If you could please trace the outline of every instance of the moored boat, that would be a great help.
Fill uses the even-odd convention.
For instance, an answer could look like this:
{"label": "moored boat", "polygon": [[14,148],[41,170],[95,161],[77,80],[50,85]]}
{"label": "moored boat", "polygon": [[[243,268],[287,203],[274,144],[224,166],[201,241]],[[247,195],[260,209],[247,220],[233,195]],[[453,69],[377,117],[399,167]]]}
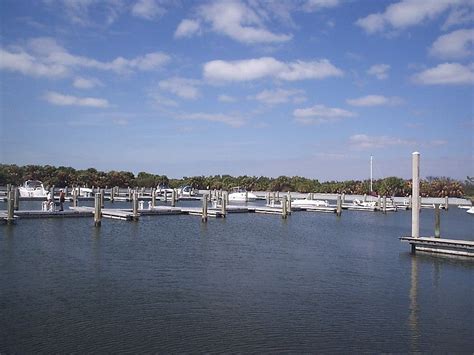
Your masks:
{"label": "moored boat", "polygon": [[235,187],[231,190],[233,191],[228,195],[229,201],[238,201],[240,202],[253,201],[257,199],[257,197],[254,193],[250,192],[249,193],[246,189],[239,187]]}
{"label": "moored boat", "polygon": [[21,197],[46,197],[47,195],[47,190],[45,190],[43,185],[41,181],[37,180],[28,180],[18,189]]}

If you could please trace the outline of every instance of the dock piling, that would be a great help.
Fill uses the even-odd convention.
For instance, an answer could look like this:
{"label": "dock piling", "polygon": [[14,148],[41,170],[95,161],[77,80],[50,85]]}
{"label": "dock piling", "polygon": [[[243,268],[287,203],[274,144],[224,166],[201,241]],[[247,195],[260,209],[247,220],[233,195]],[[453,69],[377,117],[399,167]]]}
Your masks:
{"label": "dock piling", "polygon": [[285,196],[283,196],[281,201],[282,211],[282,218],[285,219],[286,219],[288,215],[287,206],[287,197]]}
{"label": "dock piling", "polygon": [[171,206],[174,207],[176,206],[176,191],[174,188],[172,191],[171,202]]}
{"label": "dock piling", "polygon": [[226,192],[223,192],[221,198],[221,212],[223,217],[225,218],[227,214],[227,201]]}
{"label": "dock piling", "polygon": [[445,198],[445,210],[448,210],[449,206],[449,198],[447,195]]}
{"label": "dock piling", "polygon": [[14,193],[11,189],[7,194],[7,220],[6,218],[7,224],[13,224],[14,222]]}
{"label": "dock piling", "polygon": [[19,210],[19,191],[18,187],[15,187],[13,191],[14,193],[14,210],[17,211]]}
{"label": "dock piling", "polygon": [[103,189],[98,190],[100,191],[100,198],[101,208],[104,208],[104,202],[105,190]]}
{"label": "dock piling", "polygon": [[95,201],[94,218],[94,226],[96,227],[100,227],[101,225],[101,220],[102,216],[101,209],[101,195],[100,193],[96,193],[94,197]]}
{"label": "dock piling", "polygon": [[151,190],[151,207],[154,208],[156,204],[156,190],[157,189],[153,188]]}
{"label": "dock piling", "polygon": [[435,204],[435,229],[434,234],[435,238],[440,238],[440,206],[439,204]]}
{"label": "dock piling", "polygon": [[205,193],[202,198],[202,222],[207,222],[208,218],[208,195],[209,194]]}
{"label": "dock piling", "polygon": [[133,215],[132,219],[135,221],[138,221],[138,215],[139,217],[138,210],[138,191],[135,191],[133,194],[133,198],[132,205]]}
{"label": "dock piling", "polygon": [[419,238],[420,224],[419,218],[420,216],[420,198],[419,193],[420,161],[420,153],[415,151],[412,155],[412,234],[411,232],[413,238]]}
{"label": "dock piling", "polygon": [[383,196],[382,203],[382,209],[384,214],[386,214],[387,210],[387,201],[386,196]]}
{"label": "dock piling", "polygon": [[342,200],[341,195],[339,195],[337,196],[336,209],[336,214],[337,216],[341,216],[342,212]]}

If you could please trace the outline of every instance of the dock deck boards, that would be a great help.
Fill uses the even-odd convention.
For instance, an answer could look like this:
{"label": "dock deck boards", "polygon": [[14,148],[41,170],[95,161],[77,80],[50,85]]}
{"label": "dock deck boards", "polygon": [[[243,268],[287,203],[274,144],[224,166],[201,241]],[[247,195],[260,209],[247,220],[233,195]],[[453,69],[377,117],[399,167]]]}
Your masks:
{"label": "dock deck boards", "polygon": [[410,243],[416,250],[455,255],[474,257],[474,241],[449,239],[444,238],[424,237],[415,238],[410,236],[400,237],[401,241]]}

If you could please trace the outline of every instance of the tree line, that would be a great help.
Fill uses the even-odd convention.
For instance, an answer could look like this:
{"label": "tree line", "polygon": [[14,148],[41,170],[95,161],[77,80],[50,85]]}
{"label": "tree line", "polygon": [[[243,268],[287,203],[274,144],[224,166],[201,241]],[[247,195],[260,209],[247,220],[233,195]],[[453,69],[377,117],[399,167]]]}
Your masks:
{"label": "tree line", "polygon": [[[65,187],[80,186],[110,187],[114,186],[125,187],[148,187],[167,186],[174,188],[185,185],[189,185],[197,189],[220,189],[229,190],[233,187],[238,186],[243,187],[250,191],[292,191],[304,193],[312,192],[319,193],[370,194],[370,180],[331,181],[321,182],[316,179],[312,179],[296,176],[291,177],[281,176],[276,178],[249,176],[241,176],[235,177],[228,175],[200,176],[184,177],[180,179],[169,178],[165,175],[158,175],[140,171],[136,176],[132,172],[122,171],[112,171],[104,172],[91,168],[83,170],[77,170],[71,167],[44,165],[29,165],[23,166],[0,164],[0,187],[9,184],[20,186],[27,180],[41,180],[45,186]],[[474,179],[469,177],[463,182],[446,177],[428,177],[420,182],[421,195],[435,197],[462,197],[466,194],[470,196],[474,195]],[[411,194],[411,180],[407,180],[396,177],[387,177],[373,181],[373,194],[385,196],[407,196]]]}

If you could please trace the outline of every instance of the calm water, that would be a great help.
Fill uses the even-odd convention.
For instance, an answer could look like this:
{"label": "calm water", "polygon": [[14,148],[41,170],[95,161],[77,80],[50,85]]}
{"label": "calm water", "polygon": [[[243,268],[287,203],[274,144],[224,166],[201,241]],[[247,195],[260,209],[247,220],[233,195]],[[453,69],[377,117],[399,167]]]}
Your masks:
{"label": "calm water", "polygon": [[[345,211],[340,219],[334,215],[297,212],[284,221],[278,216],[250,214],[232,214],[226,219],[213,219],[202,225],[199,217],[187,216],[142,217],[138,223],[109,220],[103,220],[101,228],[94,228],[92,219],[19,220],[16,226],[0,226],[0,353],[131,352],[359,352],[474,352],[474,260],[409,254],[410,246],[399,242],[398,237],[409,234],[411,211],[383,214]],[[441,214],[442,236],[472,240],[474,218],[462,210],[453,208]],[[421,235],[433,235],[433,211],[423,210]]]}

